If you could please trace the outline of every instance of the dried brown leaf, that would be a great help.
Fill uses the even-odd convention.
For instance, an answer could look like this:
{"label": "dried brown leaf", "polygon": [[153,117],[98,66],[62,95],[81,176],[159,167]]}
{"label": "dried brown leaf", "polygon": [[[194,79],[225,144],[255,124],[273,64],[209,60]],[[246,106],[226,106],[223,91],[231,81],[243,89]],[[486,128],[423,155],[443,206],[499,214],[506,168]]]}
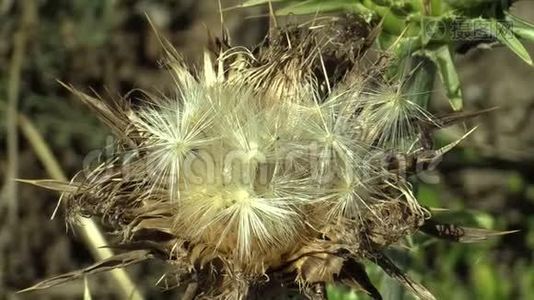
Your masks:
{"label": "dried brown leaf", "polygon": [[463,227],[452,224],[445,224],[439,223],[431,219],[425,221],[425,224],[419,229],[423,232],[427,234],[441,239],[464,243],[469,243],[480,242],[488,239],[489,238],[508,234],[517,232],[517,230],[507,231],[495,231],[481,228]]}
{"label": "dried brown leaf", "polygon": [[146,250],[136,250],[112,256],[113,257],[103,260],[83,269],[67,273],[47,279],[38,283],[33,286],[20,291],[18,292],[21,293],[38,290],[45,289],[55,286],[89,275],[112,270],[112,269],[125,267],[134,264],[153,258],[151,252]]}
{"label": "dried brown leaf", "polygon": [[21,179],[17,179],[17,181],[30,184],[47,189],[55,191],[63,192],[72,193],[76,192],[79,188],[79,185],[75,183],[68,182],[50,179],[38,180]]}

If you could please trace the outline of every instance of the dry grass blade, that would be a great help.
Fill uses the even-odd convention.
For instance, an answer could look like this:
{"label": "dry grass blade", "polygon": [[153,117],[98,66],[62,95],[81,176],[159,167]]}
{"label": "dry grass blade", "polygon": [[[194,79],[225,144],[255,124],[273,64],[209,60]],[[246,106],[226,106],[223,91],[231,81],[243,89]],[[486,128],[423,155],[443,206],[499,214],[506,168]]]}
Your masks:
{"label": "dry grass blade", "polygon": [[59,285],[75,279],[81,278],[84,276],[94,274],[128,266],[134,264],[153,258],[149,251],[145,250],[137,250],[116,255],[104,260],[98,262],[90,266],[83,269],[56,276],[38,283],[33,286],[18,292],[21,293],[44,289]]}

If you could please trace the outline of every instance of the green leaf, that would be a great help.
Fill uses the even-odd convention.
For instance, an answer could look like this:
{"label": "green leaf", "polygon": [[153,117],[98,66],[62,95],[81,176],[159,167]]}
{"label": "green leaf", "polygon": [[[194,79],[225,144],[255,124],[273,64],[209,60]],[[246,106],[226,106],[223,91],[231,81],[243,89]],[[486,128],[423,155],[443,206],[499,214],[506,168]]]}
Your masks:
{"label": "green leaf", "polygon": [[400,285],[400,284],[396,282],[393,278],[387,277],[385,277],[382,283],[381,288],[383,295],[385,299],[396,300],[402,300],[404,295],[404,291]]}
{"label": "green leaf", "polygon": [[359,300],[360,298],[354,291],[343,289],[337,286],[329,284],[326,289],[327,289],[327,299],[332,300]]}
{"label": "green leaf", "polygon": [[[507,291],[509,288],[509,283],[498,271],[498,269],[488,263],[482,263],[478,262],[472,269],[472,280],[476,297],[476,299],[496,300],[507,299]],[[489,263],[489,258],[477,258],[480,260],[487,260]]]}
{"label": "green leaf", "polygon": [[279,15],[297,14],[298,15],[309,14],[313,14],[319,12],[346,11],[350,11],[360,13],[364,13],[368,14],[372,12],[363,5],[352,0],[325,1],[323,0],[308,0],[295,3],[287,6],[275,12]]}
{"label": "green leaf", "polygon": [[522,177],[520,173],[514,172],[507,177],[507,185],[508,189],[510,192],[518,194],[522,192],[526,185],[526,184],[523,177]]}
{"label": "green leaf", "polygon": [[534,64],[528,52],[512,31],[512,30],[508,28],[499,22],[495,20],[491,20],[493,24],[497,26],[496,36],[499,41],[504,44],[509,48],[528,64],[530,65]]}
{"label": "green leaf", "polygon": [[534,24],[530,23],[525,20],[522,19],[507,12],[505,12],[506,20],[506,21],[510,22],[511,26],[512,26],[511,29],[517,36],[526,40],[534,42]]}
{"label": "green leaf", "polygon": [[512,29],[502,23],[494,19],[482,19],[474,19],[468,20],[464,22],[463,26],[469,26],[463,28],[471,28],[474,30],[480,30],[484,31],[489,34],[494,36],[498,41],[505,45],[529,65],[533,64],[532,60],[528,52],[519,40],[515,35]]}
{"label": "green leaf", "polygon": [[382,32],[385,32],[399,36],[399,35],[403,34],[406,26],[406,17],[402,17],[396,16],[390,8],[390,7],[378,5],[372,0],[361,0],[362,3],[369,11],[381,18]]}
{"label": "green leaf", "polygon": [[239,6],[244,7],[248,7],[260,5],[266,4],[270,2],[272,3],[286,1],[288,0],[248,0],[246,1],[245,1]]}
{"label": "green leaf", "polygon": [[429,185],[425,184],[422,184],[418,186],[417,197],[416,197],[419,202],[424,205],[430,207],[439,207],[440,205],[440,195],[436,187],[434,186]]}
{"label": "green leaf", "polygon": [[433,49],[423,49],[413,53],[416,55],[422,55],[429,58],[437,67],[440,78],[444,85],[446,90],[447,96],[451,105],[454,110],[461,110],[463,106],[463,101],[459,78],[455,67],[453,61],[452,55],[448,45],[443,45]]}
{"label": "green leaf", "polygon": [[477,222],[478,226],[484,227],[487,228],[491,228],[495,227],[495,218],[490,215],[490,214],[482,212],[473,212],[472,214],[475,221]]}

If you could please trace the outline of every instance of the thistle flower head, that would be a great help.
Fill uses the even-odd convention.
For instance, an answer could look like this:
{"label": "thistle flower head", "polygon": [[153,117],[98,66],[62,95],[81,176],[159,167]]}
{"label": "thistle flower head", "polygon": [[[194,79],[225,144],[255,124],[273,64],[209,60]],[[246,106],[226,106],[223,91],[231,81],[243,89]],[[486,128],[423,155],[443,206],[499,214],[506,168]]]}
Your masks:
{"label": "thistle flower head", "polygon": [[[104,161],[65,195],[67,211],[101,217],[124,236],[123,244],[149,240],[172,264],[183,266],[175,271],[197,276],[184,276],[202,284],[207,294],[216,297],[244,297],[266,277],[278,278],[282,274],[290,274],[302,289],[343,276],[356,282],[359,277],[344,266],[354,266],[363,258],[375,260],[419,295],[427,296],[424,289],[398,273],[380,253],[382,249],[420,228],[429,214],[416,201],[405,178],[394,172],[382,158],[391,151],[408,154],[420,147],[421,120],[433,120],[431,115],[400,92],[399,85],[382,83],[378,89],[370,83],[373,73],[356,66],[352,58],[354,42],[339,36],[323,36],[309,29],[296,36],[290,30],[272,40],[255,54],[239,47],[204,55],[204,65],[195,73],[190,71],[171,47],[166,45],[170,72],[175,84],[171,95],[147,94],[147,99],[139,105],[110,105],[80,93],[105,121],[120,133],[116,155]],[[327,58],[334,59],[340,67],[333,72],[326,67]],[[340,41],[350,45],[348,53],[336,53]]]}

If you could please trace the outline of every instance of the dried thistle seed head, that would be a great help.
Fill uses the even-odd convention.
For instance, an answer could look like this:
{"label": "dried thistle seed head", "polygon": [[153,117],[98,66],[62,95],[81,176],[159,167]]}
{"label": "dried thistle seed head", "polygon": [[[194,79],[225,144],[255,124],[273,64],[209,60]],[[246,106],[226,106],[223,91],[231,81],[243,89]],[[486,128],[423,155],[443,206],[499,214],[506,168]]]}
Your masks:
{"label": "dried thistle seed head", "polygon": [[363,130],[368,140],[376,142],[379,147],[383,149],[405,152],[410,150],[417,145],[420,133],[419,124],[423,122],[433,123],[433,117],[424,109],[412,100],[413,96],[402,93],[402,84],[391,86],[382,86],[377,90],[369,93],[367,101],[369,102],[362,111],[360,117],[364,126]]}
{"label": "dried thistle seed head", "polygon": [[[240,47],[233,49],[227,49],[225,57],[229,62],[229,74],[228,79],[239,84],[246,84],[263,93],[264,102],[284,100],[288,101],[297,101],[318,94],[322,99],[329,91],[329,86],[335,85],[343,80],[348,71],[352,69],[359,60],[369,49],[374,39],[375,32],[372,25],[356,17],[346,16],[342,18],[330,18],[326,20],[315,20],[309,24],[294,25],[278,28],[272,28],[262,44],[253,50],[247,50]],[[231,71],[237,71],[237,76]]]}
{"label": "dried thistle seed head", "polygon": [[342,66],[334,76],[326,69],[324,53],[332,53],[333,46],[318,38],[312,29],[301,29],[300,36],[285,30],[286,44],[281,38],[263,46],[257,53],[239,48],[231,48],[217,54],[215,61],[206,53],[201,71],[194,75],[180,59],[178,54],[166,43],[170,71],[175,83],[175,93],[167,96],[148,94],[146,101],[137,106],[123,104],[113,106],[77,92],[119,136],[114,156],[102,161],[83,178],[77,178],[74,189],[65,190],[66,209],[72,214],[100,217],[123,236],[122,245],[130,247],[139,245],[165,258],[173,266],[181,284],[196,281],[205,297],[244,298],[263,285],[266,278],[285,286],[298,286],[304,293],[318,284],[338,280],[346,284],[359,284],[371,294],[376,294],[364,271],[347,270],[347,266],[358,266],[358,260],[368,259],[376,263],[422,298],[431,298],[425,289],[405,277],[380,251],[421,227],[429,215],[417,202],[406,179],[391,168],[381,160],[391,153],[417,155],[423,128],[418,121],[433,122],[432,116],[400,92],[398,84],[376,83],[381,77],[373,78],[377,70],[346,67],[354,48],[347,52],[339,48],[330,62]]}

